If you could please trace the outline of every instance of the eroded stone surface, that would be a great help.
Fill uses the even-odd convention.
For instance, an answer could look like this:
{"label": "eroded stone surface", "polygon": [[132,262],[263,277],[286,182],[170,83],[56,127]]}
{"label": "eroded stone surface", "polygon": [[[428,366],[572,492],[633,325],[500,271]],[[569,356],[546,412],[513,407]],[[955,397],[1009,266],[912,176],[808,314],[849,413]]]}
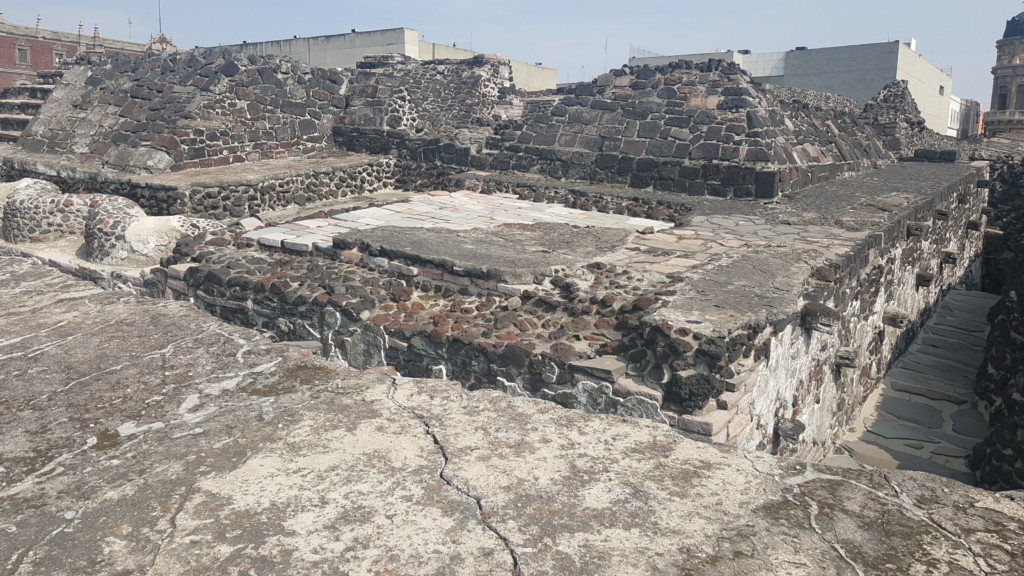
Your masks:
{"label": "eroded stone surface", "polygon": [[834,470],[724,450],[689,441],[662,424],[565,410],[551,403],[489,391],[467,392],[454,382],[397,378],[382,372],[358,373],[329,365],[245,329],[228,326],[181,303],[140,299],[123,293],[104,292],[24,259],[0,258],[0,319],[6,328],[0,340],[0,435],[0,553],[5,574],[242,574],[246,573],[587,574],[1011,574],[1021,563],[1024,506],[1018,493],[994,495],[938,478],[903,472]]}

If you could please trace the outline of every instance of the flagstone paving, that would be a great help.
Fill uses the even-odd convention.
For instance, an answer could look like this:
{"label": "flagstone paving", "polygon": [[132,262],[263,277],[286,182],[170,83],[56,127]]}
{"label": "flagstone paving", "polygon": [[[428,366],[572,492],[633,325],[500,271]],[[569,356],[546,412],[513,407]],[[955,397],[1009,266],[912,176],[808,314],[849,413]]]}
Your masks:
{"label": "flagstone paving", "polygon": [[975,408],[976,398],[973,389],[976,372],[983,359],[988,328],[986,314],[999,297],[982,292],[953,291],[945,299],[907,352],[886,375],[882,386],[866,402],[860,419],[842,443],[856,461],[875,468],[921,470],[974,484],[967,464],[967,459],[974,445],[988,433],[986,420]]}
{"label": "flagstone paving", "polygon": [[638,230],[649,228],[660,230],[672,227],[670,223],[634,217],[573,209],[557,204],[542,204],[500,195],[490,195],[462,191],[458,192],[432,192],[408,201],[350,211],[325,218],[312,218],[250,231],[244,237],[253,239],[263,246],[282,247],[308,253],[317,248],[329,248],[335,235],[350,231],[386,226],[424,228],[444,228],[462,230],[495,226],[510,223],[532,223],[543,222]]}

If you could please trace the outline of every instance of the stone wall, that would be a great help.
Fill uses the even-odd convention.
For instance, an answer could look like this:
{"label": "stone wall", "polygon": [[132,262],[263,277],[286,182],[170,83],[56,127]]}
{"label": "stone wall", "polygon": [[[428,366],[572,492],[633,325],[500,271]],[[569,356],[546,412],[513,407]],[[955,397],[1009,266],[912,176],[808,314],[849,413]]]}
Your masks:
{"label": "stone wall", "polygon": [[832,110],[816,110],[773,99],[740,69],[720,61],[697,65],[685,61],[662,67],[626,67],[598,77],[593,84],[578,85],[573,96],[531,103],[523,120],[489,140],[488,148],[493,154],[485,167],[482,159],[473,167],[537,172],[550,177],[578,179],[690,194],[732,197],[766,197],[859,170],[891,163],[893,158],[880,149],[872,134],[848,116]]}
{"label": "stone wall", "polygon": [[[944,293],[954,286],[974,286],[983,231],[979,219],[987,192],[975,185],[984,169],[959,165],[924,185],[919,171],[897,171],[886,179],[836,182],[843,190],[816,190],[813,198],[802,199],[825,212],[839,210],[836,196],[862,194],[868,201],[855,210],[842,209],[848,230],[871,230],[832,263],[814,269],[788,268],[795,254],[766,250],[740,253],[710,268],[706,285],[693,282],[694,273],[655,277],[601,262],[538,272],[531,278],[505,278],[487,270],[476,272],[365,242],[336,239],[333,248],[314,257],[246,252],[241,230],[218,232],[181,243],[165,271],[169,294],[195,300],[222,319],[271,331],[286,340],[318,340],[328,351],[360,367],[388,364],[409,375],[454,377],[471,388],[492,388],[547,399],[569,407],[663,420],[691,437],[815,460],[838,438]],[[776,280],[751,287],[757,294],[794,284],[780,306],[756,321],[735,314],[759,303],[730,301],[726,292],[734,274],[751,274],[758,266],[770,269]],[[585,230],[551,230],[535,225],[511,230],[458,231],[459,241],[479,246],[504,243],[502,234],[514,234],[517,247],[529,233],[563,239],[587,238]],[[675,301],[692,298],[700,309],[721,309],[728,322],[717,323],[672,312]],[[533,188],[499,177],[479,180],[481,186],[510,186],[526,195],[545,193],[543,184]],[[416,236],[425,244],[445,241],[444,233],[421,230]]]}
{"label": "stone wall", "polygon": [[92,195],[71,194],[63,194],[57,186],[48,182],[36,180],[27,180],[14,187],[6,198],[0,197],[3,239],[11,243],[53,241],[72,236],[83,235]]}
{"label": "stone wall", "polygon": [[[218,219],[235,218],[294,205],[303,206],[321,201],[337,199],[352,195],[369,194],[394,187],[396,178],[395,159],[383,157],[362,165],[334,170],[313,171],[271,178],[258,183],[246,182],[228,182],[222,185],[212,184],[189,186],[180,202],[169,213],[184,213]],[[149,198],[160,198],[159,192],[149,194]]]}
{"label": "stone wall", "polygon": [[506,121],[497,123],[482,145],[465,134],[458,136],[421,137],[384,126],[371,133],[344,127],[335,128],[335,142],[342,148],[391,153],[413,160],[448,164],[487,171],[514,171],[547,177],[687,194],[743,198],[767,198],[845,174],[892,163],[895,157],[883,149],[874,132],[861,121],[854,110],[812,107],[794,99],[775,98],[772,92],[752,83],[743,71],[719,61],[698,65],[685,61],[658,68],[625,67],[600,76],[593,83],[576,85],[573,95],[539,97],[527,100],[521,118],[511,113]]}
{"label": "stone wall", "polygon": [[[249,176],[250,171],[243,171],[229,176],[188,179],[131,176],[107,170],[91,170],[72,165],[40,162],[38,158],[12,157],[0,159],[0,181],[15,181],[26,178],[47,180],[61,189],[79,194],[110,194],[124,197],[138,204],[150,216],[188,215],[217,219],[236,218],[293,205],[299,205],[361,194],[367,194],[393,187],[399,175],[395,160],[388,157],[374,158],[363,162],[313,165],[291,170],[272,170],[257,178]],[[76,195],[71,195],[72,201],[82,200]]]}
{"label": "stone wall", "polygon": [[238,163],[306,155],[331,148],[330,129],[347,102],[341,94],[348,73],[336,70],[310,69],[285,58],[246,56],[225,50],[212,49],[134,58],[119,55],[82,57],[69,72],[23,135],[19,145],[28,151],[57,154],[83,154],[98,157],[109,167],[128,172],[150,172],[222,166]]}
{"label": "stone wall", "polygon": [[988,339],[986,357],[979,371],[975,390],[979,399],[979,407],[987,417],[991,431],[988,437],[976,446],[971,462],[980,485],[993,490],[1024,490],[1024,344],[1024,223],[1024,164],[1004,161],[994,179],[992,223],[1000,232],[992,232],[986,242],[986,288],[1003,295],[989,313],[991,329]]}
{"label": "stone wall", "polygon": [[425,62],[390,55],[370,58],[361,64],[348,90],[348,108],[334,129],[335,145],[345,150],[393,155],[402,159],[467,167],[469,154],[482,150],[483,144],[501,121],[521,116],[523,104],[511,82],[511,68],[506,58],[483,55],[466,60],[442,60]]}
{"label": "stone wall", "polygon": [[[876,389],[892,361],[903,352],[944,293],[955,286],[975,287],[981,279],[977,262],[984,232],[974,226],[986,202],[986,190],[977,188],[974,181],[985,174],[973,174],[935,188],[930,195],[904,207],[888,225],[867,236],[837,261],[814,269],[803,282],[803,301],[792,315],[747,324],[680,326],[682,318],[659,312],[644,319],[643,339],[625,343],[627,348],[645,348],[649,350],[693,350],[683,360],[668,364],[674,374],[657,388],[664,393],[663,410],[677,427],[694,437],[750,449],[771,447],[776,453],[798,454],[802,459],[815,460],[844,433],[868,395]],[[774,266],[785,276],[788,264],[784,260],[761,266]],[[718,272],[728,276],[728,266]]]}
{"label": "stone wall", "polygon": [[[14,244],[55,242],[68,238],[83,242],[83,251],[71,250],[75,257],[96,263],[142,267],[157,265],[161,257],[168,256],[179,238],[222,228],[222,224],[209,220],[176,216],[150,217],[134,202],[124,197],[102,194],[65,194],[53,183],[40,180],[27,179],[0,187],[0,209],[3,217],[0,223],[0,234],[4,241]],[[85,276],[94,279],[88,272]]]}

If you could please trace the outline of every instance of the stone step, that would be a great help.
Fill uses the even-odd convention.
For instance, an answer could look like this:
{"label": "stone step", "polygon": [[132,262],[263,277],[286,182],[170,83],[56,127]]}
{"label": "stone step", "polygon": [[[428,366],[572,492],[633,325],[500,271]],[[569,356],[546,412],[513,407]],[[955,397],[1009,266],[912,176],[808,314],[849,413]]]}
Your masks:
{"label": "stone step", "polygon": [[34,116],[5,114],[0,114],[0,130],[22,132],[27,126]]}
{"label": "stone step", "polygon": [[44,100],[47,99],[54,89],[54,85],[42,85],[37,84],[25,86],[15,86],[6,88],[0,91],[0,99]]}
{"label": "stone step", "polygon": [[35,116],[44,102],[43,100],[31,100],[5,99],[0,101],[0,114],[9,115],[20,115]]}
{"label": "stone step", "polygon": [[12,143],[16,142],[20,139],[21,133],[20,131],[10,131],[0,130],[0,142],[10,142]]}

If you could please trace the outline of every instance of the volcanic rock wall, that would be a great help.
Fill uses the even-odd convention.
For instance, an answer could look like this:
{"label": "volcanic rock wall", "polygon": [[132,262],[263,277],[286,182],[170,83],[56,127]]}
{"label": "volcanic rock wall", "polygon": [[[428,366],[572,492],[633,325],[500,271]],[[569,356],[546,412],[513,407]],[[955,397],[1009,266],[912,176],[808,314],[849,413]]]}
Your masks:
{"label": "volcanic rock wall", "polygon": [[551,178],[577,180],[696,195],[744,198],[767,197],[846,174],[892,163],[895,158],[883,148],[874,131],[858,118],[858,110],[815,108],[799,100],[775,98],[772,92],[752,83],[744,71],[719,61],[697,65],[685,61],[662,67],[625,67],[600,76],[593,83],[576,85],[572,95],[528,97],[521,117],[509,113],[507,121],[497,123],[484,144],[462,137],[408,138],[408,131],[392,130],[378,118],[374,129],[336,126],[334,139],[339,147],[360,151],[385,151],[413,160],[442,163],[481,170],[532,173]]}
{"label": "volcanic rock wall", "polygon": [[1004,491],[1024,489],[1024,196],[1024,164],[1004,162],[994,180],[992,197],[993,223],[1003,234],[992,234],[986,241],[986,280],[988,288],[1001,292],[1002,297],[988,314],[991,329],[988,339],[986,358],[979,371],[975,390],[979,398],[979,408],[987,415],[991,431],[988,437],[976,446],[971,462],[981,486]]}
{"label": "volcanic rock wall", "polygon": [[98,157],[110,168],[132,172],[152,172],[221,166],[238,163],[304,155],[330,149],[330,128],[346,105],[342,91],[348,72],[308,68],[285,58],[247,56],[225,50],[214,49],[132,58],[116,55],[80,60],[81,65],[71,69],[24,133],[19,145],[27,151],[57,154],[83,154]]}

